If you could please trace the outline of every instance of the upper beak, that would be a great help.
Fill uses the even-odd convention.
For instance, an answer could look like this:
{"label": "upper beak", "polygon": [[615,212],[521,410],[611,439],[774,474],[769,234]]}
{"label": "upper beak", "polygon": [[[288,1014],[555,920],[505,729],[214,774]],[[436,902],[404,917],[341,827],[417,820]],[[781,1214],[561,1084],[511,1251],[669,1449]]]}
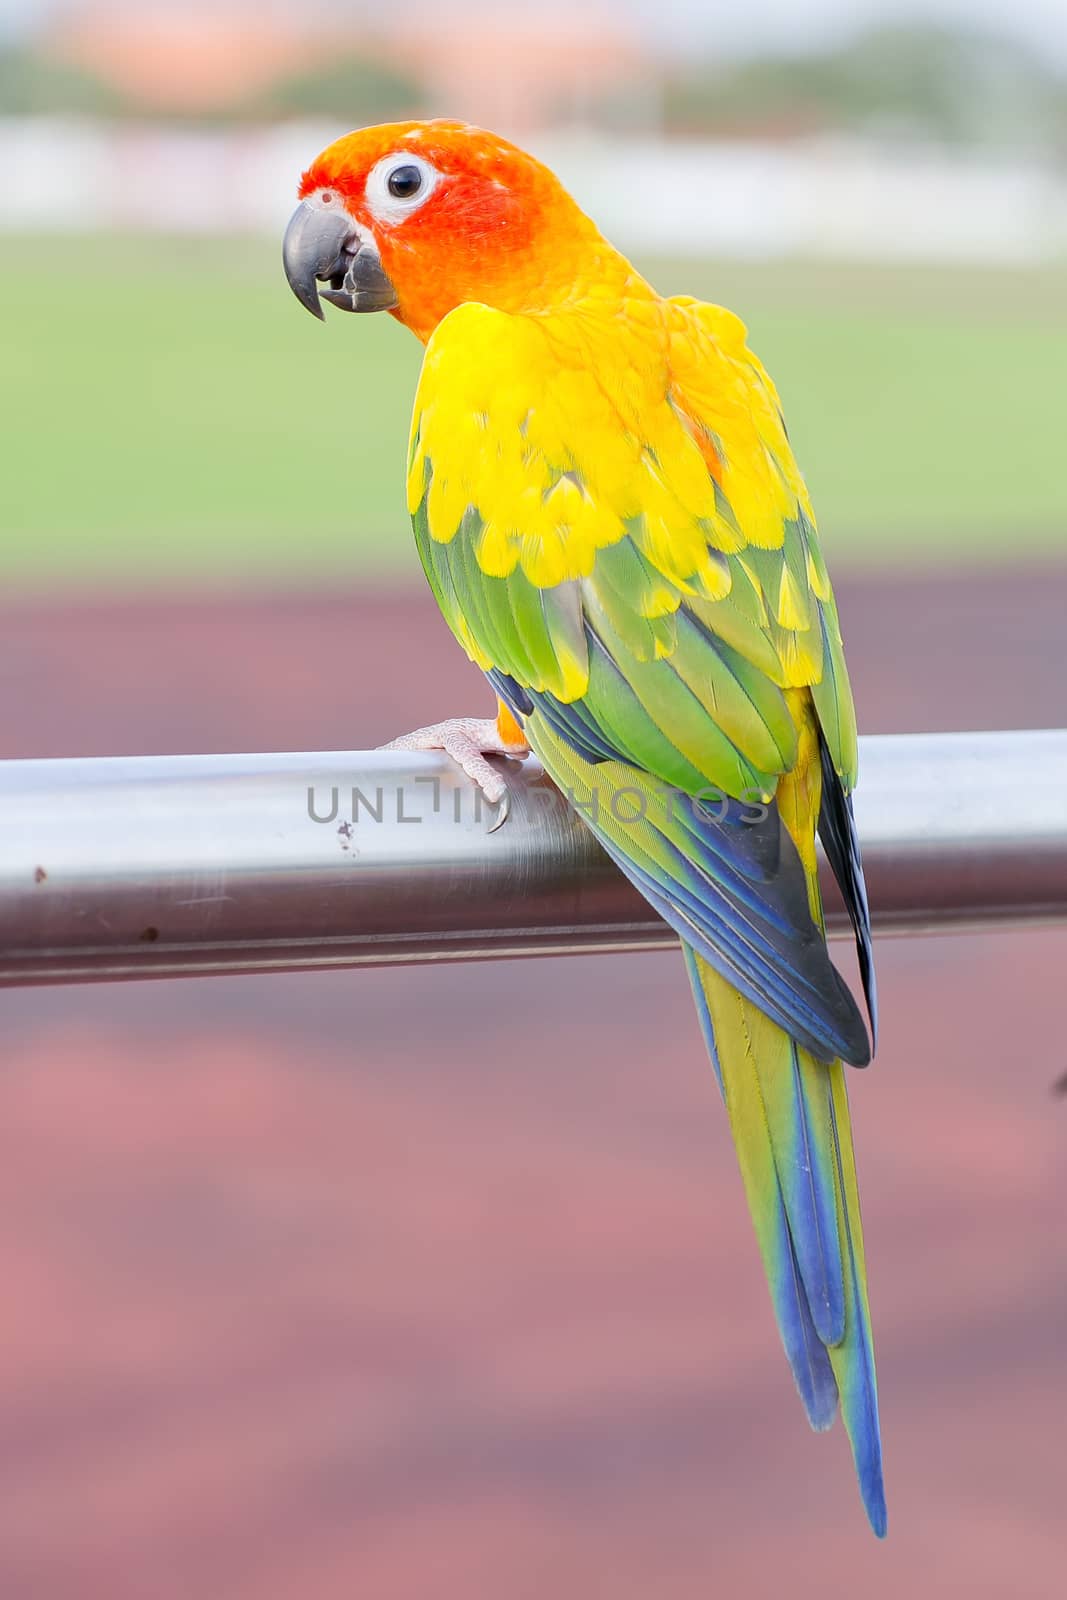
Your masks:
{"label": "upper beak", "polygon": [[324,319],[317,282],[330,281],[331,289],[321,291],[322,297],[345,311],[376,311],[392,309],[399,303],[396,290],[383,269],[376,245],[340,207],[330,210],[301,201],[290,220],[283,239],[283,263],[288,283],[303,306],[320,319]]}

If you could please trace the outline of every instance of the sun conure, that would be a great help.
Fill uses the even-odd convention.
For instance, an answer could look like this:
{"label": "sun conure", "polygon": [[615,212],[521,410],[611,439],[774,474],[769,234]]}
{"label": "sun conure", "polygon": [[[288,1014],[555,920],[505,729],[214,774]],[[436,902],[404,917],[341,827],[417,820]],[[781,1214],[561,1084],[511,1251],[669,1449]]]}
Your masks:
{"label": "sun conure", "polygon": [[408,501],[423,567],[449,627],[498,695],[497,719],[460,718],[395,741],[398,747],[446,749],[497,803],[507,782],[487,755],[534,752],[618,865],[681,938],[707,1046],[724,1098],[783,1342],[811,1425],[826,1429],[840,1403],[869,1520],[879,1535],[886,1524],[876,1387],[861,1223],[843,1063],[864,1066],[872,1050],[863,1018],[827,953],[816,870],[817,831],[853,917],[874,1035],[870,926],[850,799],[857,763],[855,722],[837,616],[807,491],[790,448],[777,392],[733,313],[688,297],[662,297],[604,237],[545,166],[499,137],[456,121],[376,126],[339,139],[310,164],[283,244],[287,278],[301,302],[321,318],[320,296],[345,311],[387,310],[426,345],[409,446]]}

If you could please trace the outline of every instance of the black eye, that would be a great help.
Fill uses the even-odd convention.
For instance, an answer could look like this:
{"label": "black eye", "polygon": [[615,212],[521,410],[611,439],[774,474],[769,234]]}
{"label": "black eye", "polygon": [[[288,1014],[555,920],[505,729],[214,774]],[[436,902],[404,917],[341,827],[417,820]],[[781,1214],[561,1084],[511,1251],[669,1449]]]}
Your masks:
{"label": "black eye", "polygon": [[387,186],[390,194],[397,199],[407,199],[417,195],[423,185],[423,175],[419,167],[412,165],[404,165],[393,170],[387,179]]}

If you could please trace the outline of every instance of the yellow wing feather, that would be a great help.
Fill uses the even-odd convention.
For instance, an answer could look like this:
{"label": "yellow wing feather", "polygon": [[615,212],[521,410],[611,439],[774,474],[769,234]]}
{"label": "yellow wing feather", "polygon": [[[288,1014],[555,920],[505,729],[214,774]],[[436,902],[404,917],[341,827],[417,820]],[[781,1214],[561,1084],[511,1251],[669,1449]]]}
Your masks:
{"label": "yellow wing feather", "polygon": [[[805,485],[790,448],[775,387],[747,345],[744,326],[732,313],[696,301],[637,298],[618,307],[519,317],[468,302],[444,319],[429,342],[415,405],[408,487],[409,507],[434,545],[449,547],[470,514],[478,518],[472,558],[486,578],[507,579],[518,572],[539,591],[591,579],[601,553],[629,539],[654,580],[633,600],[645,617],[667,616],[684,604],[782,687],[827,686],[816,694],[836,764],[851,785],[855,763],[854,719],[840,652],[840,634]],[[469,654],[483,666],[498,665],[474,618],[445,604],[446,614]],[[582,677],[567,672],[567,697],[585,692]],[[655,653],[670,655],[670,635],[660,630]]]}

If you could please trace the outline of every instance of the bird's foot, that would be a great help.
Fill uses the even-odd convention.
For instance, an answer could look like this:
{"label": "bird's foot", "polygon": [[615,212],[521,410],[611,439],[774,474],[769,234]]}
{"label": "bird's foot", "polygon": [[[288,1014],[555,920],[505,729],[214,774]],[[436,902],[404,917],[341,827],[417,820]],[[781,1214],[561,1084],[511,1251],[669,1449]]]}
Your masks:
{"label": "bird's foot", "polygon": [[508,818],[510,795],[506,781],[498,769],[486,758],[490,755],[501,755],[520,760],[529,755],[529,747],[524,739],[512,740],[503,735],[496,719],[451,718],[441,723],[418,729],[388,742],[381,749],[417,751],[441,750],[451,757],[476,784],[489,804],[501,808],[500,815],[488,831],[495,831]]}

